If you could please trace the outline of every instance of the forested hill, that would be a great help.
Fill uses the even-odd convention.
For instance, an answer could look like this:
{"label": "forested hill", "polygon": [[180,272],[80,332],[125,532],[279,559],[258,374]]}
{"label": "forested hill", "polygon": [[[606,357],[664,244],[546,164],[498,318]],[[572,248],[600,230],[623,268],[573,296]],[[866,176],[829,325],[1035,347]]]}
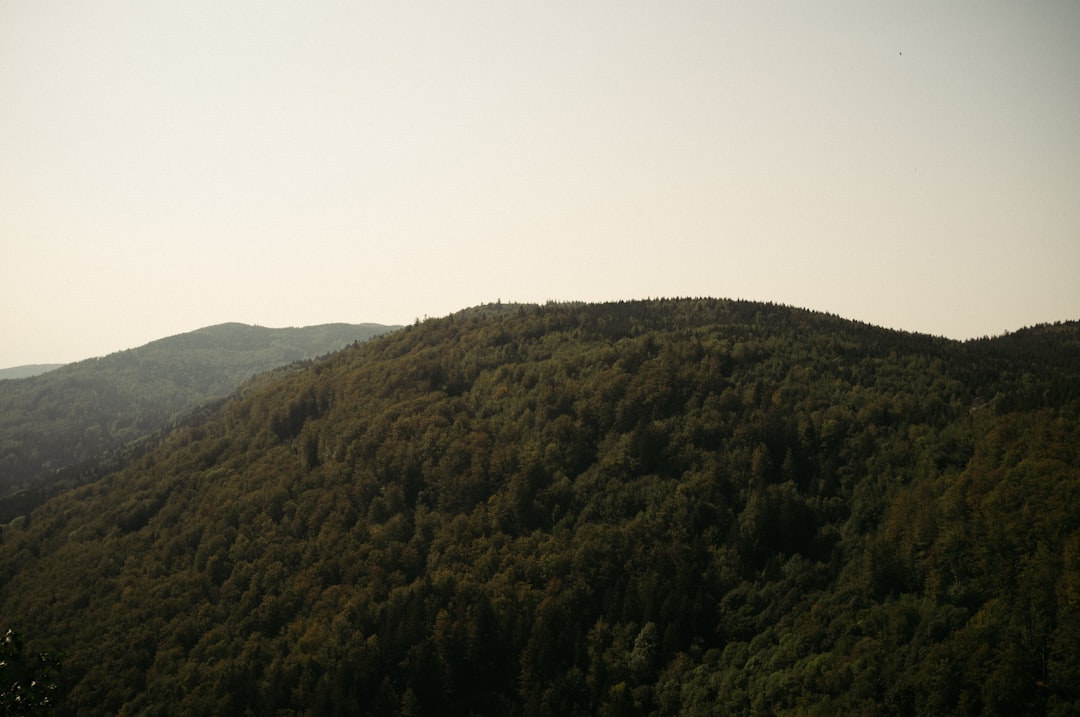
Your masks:
{"label": "forested hill", "polygon": [[31,377],[52,371],[64,365],[65,364],[33,364],[31,365],[26,365],[0,369],[0,380],[18,379]]}
{"label": "forested hill", "polygon": [[226,396],[252,375],[291,362],[320,356],[395,328],[373,324],[332,324],[302,328],[272,329],[234,323],[215,326],[155,341],[145,346],[71,364],[34,377],[0,381],[0,498],[46,479],[56,479],[57,471],[159,430],[175,416],[209,400]]}
{"label": "forested hill", "polygon": [[5,528],[0,543],[0,617],[28,637],[28,650],[66,651],[61,712],[85,714],[711,715],[715,714],[1060,715],[1080,713],[1080,362],[1077,323],[1040,327],[997,339],[964,343],[882,329],[782,306],[713,300],[672,300],[612,304],[496,307],[425,321],[243,389],[196,424],[178,427],[154,449],[120,471],[56,498]]}

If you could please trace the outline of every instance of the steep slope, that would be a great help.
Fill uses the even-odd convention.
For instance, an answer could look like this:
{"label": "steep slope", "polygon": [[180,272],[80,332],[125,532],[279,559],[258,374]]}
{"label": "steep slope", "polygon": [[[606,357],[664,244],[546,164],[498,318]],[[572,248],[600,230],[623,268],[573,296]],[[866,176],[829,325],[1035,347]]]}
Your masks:
{"label": "steep slope", "polygon": [[46,479],[55,479],[56,471],[161,429],[171,418],[208,400],[225,397],[253,374],[287,363],[322,355],[394,328],[371,324],[356,325],[338,324],[289,329],[273,329],[235,324],[223,324],[159,340],[138,348],[72,364],[29,379],[0,381],[0,498]]}
{"label": "steep slope", "polygon": [[[1077,367],[1068,351],[1051,351],[1050,369],[1025,361],[1024,336],[968,344],[884,330],[790,308],[741,302],[688,300],[492,309],[425,322],[252,385],[115,474],[57,498],[3,531],[0,547],[0,613],[38,649],[68,652],[65,710],[81,714],[551,714],[1069,714],[1080,705],[1080,447]],[[1076,341],[1078,326],[1035,333],[1039,342]]]}

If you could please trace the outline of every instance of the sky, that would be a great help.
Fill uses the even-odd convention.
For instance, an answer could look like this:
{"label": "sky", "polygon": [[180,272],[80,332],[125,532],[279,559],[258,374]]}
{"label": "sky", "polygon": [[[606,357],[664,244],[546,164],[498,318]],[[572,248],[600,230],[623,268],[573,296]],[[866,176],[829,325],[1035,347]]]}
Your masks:
{"label": "sky", "polygon": [[599,301],[670,296],[708,296],[774,301],[884,326],[965,340],[1080,315],[1080,2],[639,2],[481,2],[0,0],[0,366],[75,361],[228,320],[280,328],[334,322],[405,324],[487,302]]}

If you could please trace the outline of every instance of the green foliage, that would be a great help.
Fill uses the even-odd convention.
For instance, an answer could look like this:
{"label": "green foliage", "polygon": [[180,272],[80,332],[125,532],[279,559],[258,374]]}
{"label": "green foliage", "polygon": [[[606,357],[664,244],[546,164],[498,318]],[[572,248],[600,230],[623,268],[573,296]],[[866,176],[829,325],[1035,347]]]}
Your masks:
{"label": "green foliage", "polygon": [[46,498],[56,481],[77,482],[107,469],[110,459],[102,461],[101,455],[157,433],[183,413],[211,400],[225,397],[254,374],[294,362],[311,359],[393,328],[371,324],[357,325],[335,324],[294,329],[269,329],[238,324],[223,324],[153,342],[143,347],[69,365],[33,378],[0,382],[0,523],[25,513]]}
{"label": "green foliage", "polygon": [[82,714],[136,713],[620,715],[729,714],[1070,714],[1080,707],[1080,463],[1078,369],[1070,353],[1045,347],[1077,341],[1075,324],[1027,332],[1048,358],[1032,362],[1022,334],[970,344],[892,332],[786,307],[714,300],[671,300],[600,305],[494,306],[426,321],[297,369],[264,377],[166,436],[118,470],[55,498],[0,534],[0,611],[45,644],[65,648],[71,689],[61,710]]}
{"label": "green foliage", "polygon": [[20,634],[8,629],[0,640],[0,714],[24,717],[50,714],[54,705],[53,696],[57,689],[56,680],[61,669],[61,659],[44,652],[37,654],[30,662],[23,659],[24,642]]}

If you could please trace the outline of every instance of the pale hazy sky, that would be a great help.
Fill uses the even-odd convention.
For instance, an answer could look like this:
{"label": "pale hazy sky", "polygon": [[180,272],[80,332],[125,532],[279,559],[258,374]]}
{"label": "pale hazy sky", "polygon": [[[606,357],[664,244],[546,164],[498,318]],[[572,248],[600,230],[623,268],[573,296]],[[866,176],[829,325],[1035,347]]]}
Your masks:
{"label": "pale hazy sky", "polygon": [[967,338],[1080,315],[1080,1],[1054,2],[371,2],[0,0],[0,366],[79,360],[227,320],[281,327],[338,321],[404,323],[490,301],[599,300],[701,295],[778,301],[895,328]]}

